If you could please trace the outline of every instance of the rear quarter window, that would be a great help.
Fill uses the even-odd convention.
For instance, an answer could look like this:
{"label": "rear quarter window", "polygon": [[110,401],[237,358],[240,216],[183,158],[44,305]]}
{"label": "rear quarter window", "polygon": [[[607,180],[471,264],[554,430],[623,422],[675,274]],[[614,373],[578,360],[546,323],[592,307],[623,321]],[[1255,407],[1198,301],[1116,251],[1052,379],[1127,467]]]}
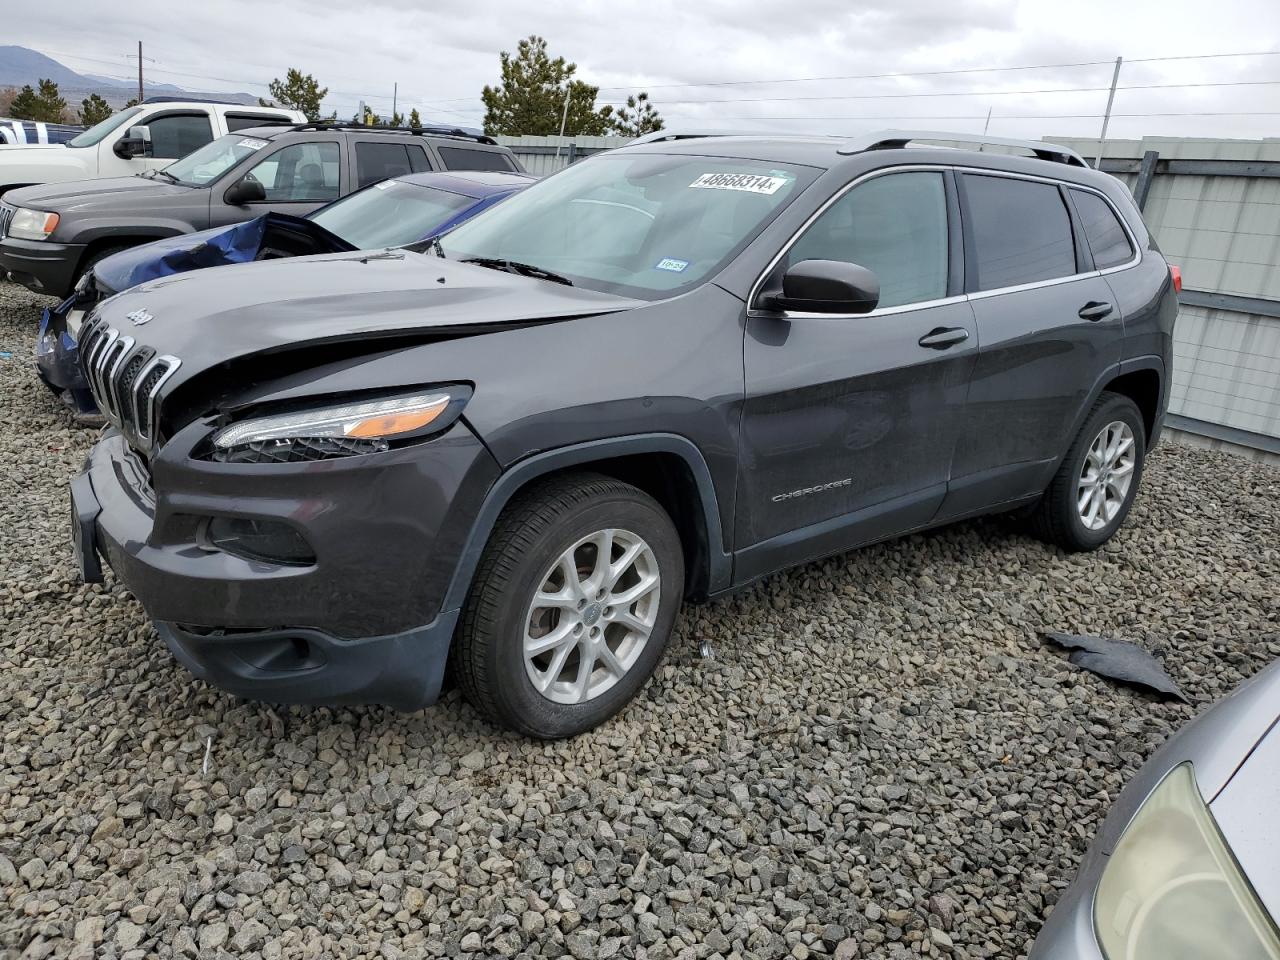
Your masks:
{"label": "rear quarter window", "polygon": [[965,174],[963,178],[966,201],[966,215],[971,226],[976,263],[978,290],[988,290],[1071,276],[1077,272],[1074,240],[1070,218],[1061,193],[1055,184],[1007,177]]}
{"label": "rear quarter window", "polygon": [[1134,256],[1134,250],[1126,232],[1110,205],[1098,195],[1080,190],[1071,190],[1072,195],[1096,268],[1102,270],[1128,262]]}
{"label": "rear quarter window", "polygon": [[436,146],[447,170],[474,170],[512,172],[515,168],[505,153],[450,146]]}

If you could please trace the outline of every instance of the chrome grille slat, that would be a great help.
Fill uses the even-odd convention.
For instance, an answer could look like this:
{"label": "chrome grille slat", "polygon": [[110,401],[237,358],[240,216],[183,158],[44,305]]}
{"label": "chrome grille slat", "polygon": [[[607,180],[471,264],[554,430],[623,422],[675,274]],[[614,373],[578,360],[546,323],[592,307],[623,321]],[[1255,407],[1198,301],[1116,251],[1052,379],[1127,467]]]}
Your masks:
{"label": "chrome grille slat", "polygon": [[5,204],[0,204],[0,239],[6,238],[9,226],[15,212],[15,208]]}
{"label": "chrome grille slat", "polygon": [[123,433],[133,446],[145,450],[154,439],[159,394],[164,385],[177,371],[182,362],[172,355],[156,355],[146,346],[137,347],[133,337],[121,335],[119,331],[95,320],[82,329],[80,360],[91,391],[99,408],[108,421]]}

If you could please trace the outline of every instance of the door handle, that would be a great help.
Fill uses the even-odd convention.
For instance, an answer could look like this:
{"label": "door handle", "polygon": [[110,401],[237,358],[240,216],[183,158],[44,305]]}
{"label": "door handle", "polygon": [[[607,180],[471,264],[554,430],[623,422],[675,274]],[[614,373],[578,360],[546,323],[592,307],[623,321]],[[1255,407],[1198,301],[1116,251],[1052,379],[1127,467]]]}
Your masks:
{"label": "door handle", "polygon": [[951,328],[937,327],[927,333],[917,341],[920,346],[933,349],[942,350],[963,342],[967,340],[970,334],[964,327],[955,327]]}
{"label": "door handle", "polygon": [[1103,319],[1110,315],[1113,311],[1112,303],[1096,301],[1090,301],[1078,310],[1078,317],[1092,321],[1098,321]]}

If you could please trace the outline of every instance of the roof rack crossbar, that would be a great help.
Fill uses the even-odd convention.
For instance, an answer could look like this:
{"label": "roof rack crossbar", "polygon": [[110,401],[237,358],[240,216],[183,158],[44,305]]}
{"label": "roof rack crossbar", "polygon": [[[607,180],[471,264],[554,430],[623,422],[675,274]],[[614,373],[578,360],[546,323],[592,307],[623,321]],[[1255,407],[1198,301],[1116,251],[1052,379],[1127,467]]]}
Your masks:
{"label": "roof rack crossbar", "polygon": [[314,130],[353,130],[365,132],[436,136],[467,140],[488,145],[498,145],[496,140],[488,135],[471,133],[456,127],[436,126],[402,127],[393,127],[382,125],[368,125],[355,122],[321,120],[292,125],[294,131]]}
{"label": "roof rack crossbar", "polygon": [[870,133],[844,141],[838,148],[838,153],[846,155],[879,149],[898,149],[918,141],[933,141],[972,144],[979,146],[988,145],[1002,146],[1028,150],[1039,159],[1087,168],[1088,164],[1077,152],[1067,147],[1047,142],[962,133],[919,130],[890,130]]}

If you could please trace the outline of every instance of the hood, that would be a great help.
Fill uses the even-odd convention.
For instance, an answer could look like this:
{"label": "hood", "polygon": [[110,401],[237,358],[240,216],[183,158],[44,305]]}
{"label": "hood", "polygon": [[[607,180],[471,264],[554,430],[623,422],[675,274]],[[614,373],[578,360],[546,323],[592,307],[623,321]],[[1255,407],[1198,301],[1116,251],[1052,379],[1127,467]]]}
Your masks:
{"label": "hood", "polygon": [[[350,253],[248,263],[194,272],[148,282],[102,302],[96,310],[102,321],[161,353],[179,357],[183,363],[175,384],[219,363],[246,356],[332,342],[437,335],[442,331],[459,334],[497,325],[516,325],[620,311],[641,305],[639,301],[402,250],[373,253]],[[144,316],[141,326],[129,314]]]}
{"label": "hood", "polygon": [[129,248],[99,261],[94,268],[94,282],[100,296],[108,296],[145,282],[202,268],[252,262],[266,245],[279,250],[286,249],[309,253],[335,253],[355,250],[351,244],[308,219],[271,212],[245,222],[176,236]]}
{"label": "hood", "polygon": [[1209,806],[1224,837],[1266,909],[1274,917],[1280,917],[1280,823],[1275,815],[1280,808],[1280,731],[1275,725],[1252,751],[1225,787]]}
{"label": "hood", "polygon": [[139,176],[131,176],[38,185],[11,191],[5,195],[5,201],[11,205],[28,206],[65,214],[88,210],[115,209],[135,209],[141,199],[168,197],[189,197],[196,188],[175,184],[165,180]]}
{"label": "hood", "polygon": [[0,140],[0,157],[12,157],[16,158],[22,154],[31,155],[37,151],[58,150],[66,149],[66,143],[22,144],[11,144]]}

